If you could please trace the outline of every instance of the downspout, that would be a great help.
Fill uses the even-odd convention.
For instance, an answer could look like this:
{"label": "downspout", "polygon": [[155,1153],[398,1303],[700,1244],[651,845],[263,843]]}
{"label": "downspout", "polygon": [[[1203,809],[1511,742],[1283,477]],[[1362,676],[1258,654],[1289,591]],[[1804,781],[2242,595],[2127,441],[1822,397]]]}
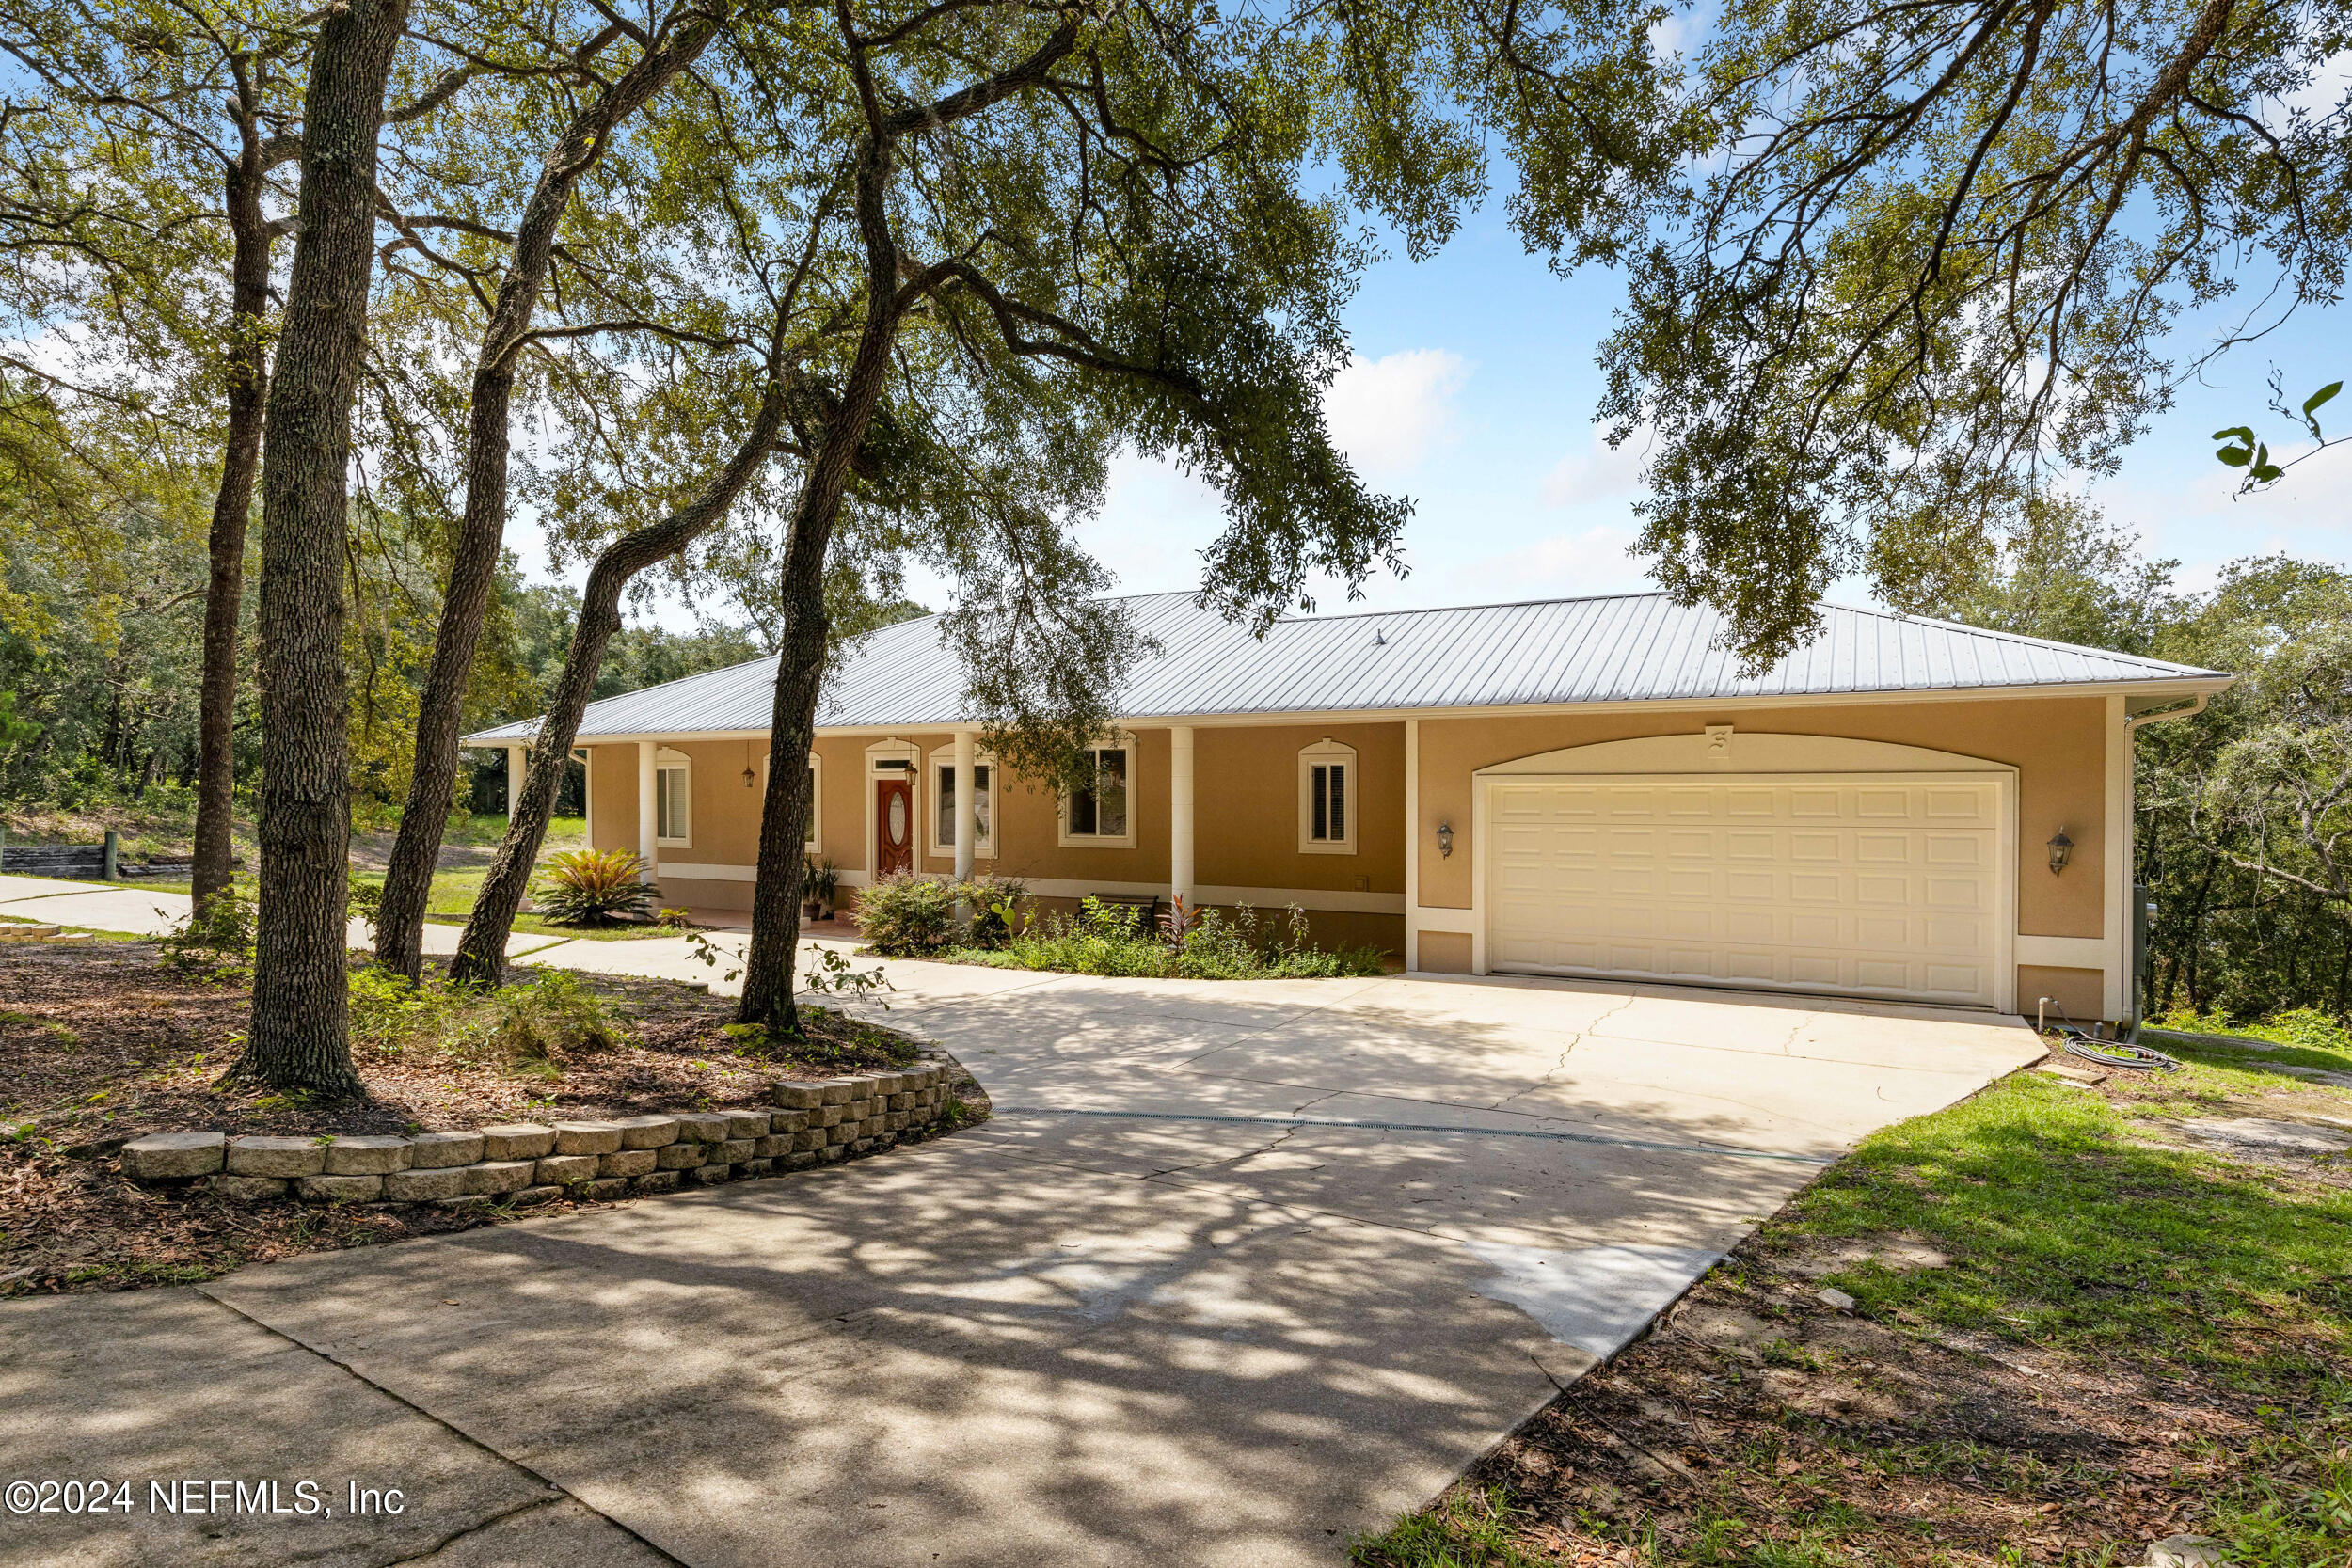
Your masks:
{"label": "downspout", "polygon": [[[2150,902],[2135,880],[2132,884],[2134,942],[2130,954],[2130,1024],[2123,1042],[2136,1045],[2142,1028],[2147,989],[2145,954],[2148,933],[2147,912]],[[2127,765],[2136,768],[2136,752],[2131,743],[2141,725],[2189,719],[2205,711],[2211,693],[2198,692],[2185,704],[2126,717],[2124,723]],[[2136,811],[2136,791],[2128,808]]]}

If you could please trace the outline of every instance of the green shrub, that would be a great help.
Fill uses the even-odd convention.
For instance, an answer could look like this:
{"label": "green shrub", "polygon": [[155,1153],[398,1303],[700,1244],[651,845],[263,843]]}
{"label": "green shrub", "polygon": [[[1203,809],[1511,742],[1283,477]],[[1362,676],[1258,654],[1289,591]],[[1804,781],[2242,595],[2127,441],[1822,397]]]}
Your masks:
{"label": "green shrub", "polygon": [[434,1051],[449,1046],[472,998],[452,990],[437,978],[412,983],[396,971],[370,965],[352,971],[348,984],[350,1035],[355,1045],[367,1045],[389,1053],[402,1053],[414,1045]]}
{"label": "green shrub", "polygon": [[2265,1021],[2265,1032],[2284,1042],[2307,1048],[2337,1052],[2352,1052],[2352,1034],[2348,1034],[2343,1022],[2328,1013],[2313,1007],[2301,1007],[2277,1014]]}
{"label": "green shrub", "polygon": [[1120,977],[1159,977],[1176,974],[1177,950],[1145,927],[1140,911],[1087,897],[1075,917],[1054,912],[1006,942],[1000,961],[1009,967],[1037,970],[1057,970]]}
{"label": "green shrub", "polygon": [[349,979],[350,1026],[354,1043],[391,1054],[438,1054],[471,1061],[489,1060],[524,1074],[560,1078],[562,1061],[574,1054],[609,1047],[623,1038],[619,1020],[577,972],[549,968],[527,981],[485,991],[456,989],[436,974],[413,983],[394,972],[371,965],[354,971]]}
{"label": "green shrub", "polygon": [[175,930],[159,942],[165,962],[176,970],[192,974],[241,969],[254,961],[258,920],[254,901],[232,888],[219,891],[208,901],[200,916],[192,912]]}
{"label": "green shrub", "polygon": [[554,924],[598,927],[618,924],[622,918],[645,918],[651,914],[658,891],[643,879],[644,864],[636,853],[625,849],[564,851],[548,858],[544,880],[534,892],[539,912]]}
{"label": "green shrub", "polygon": [[1311,943],[1305,912],[1293,906],[1279,925],[1246,906],[1232,912],[1211,908],[1183,921],[1181,934],[1170,937],[1171,921],[1158,930],[1147,927],[1139,911],[1089,897],[1075,916],[1051,913],[1029,928],[1008,937],[1000,951],[985,955],[984,960],[999,967],[1073,972],[1117,977],[1170,977],[1204,979],[1322,978],[1382,974],[1381,953],[1370,947],[1326,950]]}
{"label": "green shrub", "polygon": [[964,940],[967,945],[989,949],[999,948],[1027,924],[1023,909],[1028,897],[1025,882],[1018,879],[998,879],[983,876],[963,884],[959,891],[969,903],[972,923]]}
{"label": "green shrub", "polygon": [[859,930],[876,951],[891,957],[921,957],[944,951],[955,942],[957,888],[948,882],[928,879],[910,873],[896,873],[860,891],[855,914]]}
{"label": "green shrub", "polygon": [[561,1060],[573,1053],[609,1048],[622,1037],[611,1010],[576,972],[548,968],[530,982],[501,988],[489,995],[490,1013],[483,1034],[486,1044],[517,1069],[556,1077]]}

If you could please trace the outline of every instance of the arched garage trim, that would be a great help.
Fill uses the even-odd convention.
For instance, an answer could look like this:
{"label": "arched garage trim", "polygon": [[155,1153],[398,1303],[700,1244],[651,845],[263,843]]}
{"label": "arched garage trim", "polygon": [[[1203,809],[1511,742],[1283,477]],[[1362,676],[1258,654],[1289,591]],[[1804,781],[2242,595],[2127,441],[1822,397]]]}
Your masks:
{"label": "arched garage trim", "polygon": [[2015,771],[2012,765],[1925,748],[1836,736],[1797,734],[1735,733],[1730,726],[1715,726],[1705,732],[1608,741],[1536,753],[1477,770],[1473,778],[1531,774],[1649,774],[1716,773]]}
{"label": "arched garage trim", "polygon": [[[1775,786],[1956,785],[1992,793],[1994,884],[1989,1004],[1998,1011],[2014,1011],[2017,854],[2017,770],[2014,765],[1924,748],[1828,736],[1736,733],[1730,726],[1714,726],[1699,733],[1601,742],[1541,752],[1478,769],[1473,774],[1471,955],[1473,973],[1489,974],[1489,937],[1494,927],[1495,803],[1498,793],[1555,781],[1633,786],[1655,784],[1669,788],[1699,782]],[[1842,993],[1839,985],[1760,984],[1752,988]],[[1606,969],[1537,968],[1536,972],[1608,974]],[[1659,983],[1686,983],[1669,977],[1628,975]]]}

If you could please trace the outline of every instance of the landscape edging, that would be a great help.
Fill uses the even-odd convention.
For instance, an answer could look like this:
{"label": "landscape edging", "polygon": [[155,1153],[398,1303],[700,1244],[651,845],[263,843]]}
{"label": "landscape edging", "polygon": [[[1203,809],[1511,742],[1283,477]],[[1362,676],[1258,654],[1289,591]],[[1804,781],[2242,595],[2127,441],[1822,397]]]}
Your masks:
{"label": "landscape edging", "polygon": [[603,1200],[799,1170],[878,1151],[933,1130],[946,1100],[968,1076],[945,1053],[928,1052],[914,1068],[816,1080],[777,1079],[769,1085],[770,1106],[590,1120],[496,1124],[468,1132],[434,1132],[411,1135],[231,1135],[215,1131],[154,1133],[130,1140],[120,1148],[123,1174],[143,1185],[196,1191],[246,1202],[289,1196],[324,1203],[425,1203],[456,1208],[547,1201],[565,1195]]}

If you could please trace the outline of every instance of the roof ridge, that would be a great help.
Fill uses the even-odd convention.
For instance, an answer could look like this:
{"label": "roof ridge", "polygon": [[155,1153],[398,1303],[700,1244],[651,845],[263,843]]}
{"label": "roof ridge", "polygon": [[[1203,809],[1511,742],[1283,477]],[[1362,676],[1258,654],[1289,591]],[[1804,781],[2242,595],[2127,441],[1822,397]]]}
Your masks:
{"label": "roof ridge", "polygon": [[1433,614],[1494,609],[1527,608],[1565,604],[1596,603],[1625,599],[1672,597],[1666,590],[1646,590],[1597,594],[1569,595],[1460,605],[1405,607],[1387,610],[1367,610],[1279,617],[1277,624],[1306,624],[1389,615]]}

